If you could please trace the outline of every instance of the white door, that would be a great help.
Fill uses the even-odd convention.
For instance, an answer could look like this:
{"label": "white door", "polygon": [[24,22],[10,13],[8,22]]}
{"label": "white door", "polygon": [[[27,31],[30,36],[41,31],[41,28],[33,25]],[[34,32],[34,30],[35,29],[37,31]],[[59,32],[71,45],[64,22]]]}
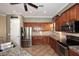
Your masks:
{"label": "white door", "polygon": [[10,39],[15,43],[20,46],[20,20],[16,18],[12,18],[11,20],[10,18]]}

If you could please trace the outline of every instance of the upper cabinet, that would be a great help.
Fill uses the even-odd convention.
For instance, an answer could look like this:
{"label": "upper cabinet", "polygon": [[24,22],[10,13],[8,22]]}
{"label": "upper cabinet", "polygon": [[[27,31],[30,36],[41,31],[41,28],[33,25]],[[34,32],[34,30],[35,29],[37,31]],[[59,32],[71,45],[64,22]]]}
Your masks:
{"label": "upper cabinet", "polygon": [[66,22],[69,22],[70,18],[70,10],[67,10],[66,13]]}
{"label": "upper cabinet", "polygon": [[70,17],[69,22],[74,21],[72,20],[76,20],[76,16],[77,12],[76,10],[76,6],[74,6],[69,9],[70,13]]}
{"label": "upper cabinet", "polygon": [[79,19],[79,5],[76,5],[76,17],[78,21]]}
{"label": "upper cabinet", "polygon": [[59,16],[57,17],[55,22],[56,26],[56,31],[61,31],[61,27],[62,25],[67,23],[70,22],[74,21],[75,20],[79,20],[79,4],[76,4],[64,12]]}
{"label": "upper cabinet", "polygon": [[60,31],[60,17],[58,16],[57,15],[55,23],[55,27],[56,31]]}
{"label": "upper cabinet", "polygon": [[51,25],[50,27],[51,23],[52,22],[24,22],[24,27],[32,27],[33,29],[33,31],[50,31],[51,29]]}

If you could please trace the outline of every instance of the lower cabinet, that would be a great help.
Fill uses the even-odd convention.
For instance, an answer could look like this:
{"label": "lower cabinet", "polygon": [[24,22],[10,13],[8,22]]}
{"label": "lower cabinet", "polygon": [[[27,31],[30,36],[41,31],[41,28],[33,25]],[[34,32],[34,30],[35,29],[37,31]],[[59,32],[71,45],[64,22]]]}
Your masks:
{"label": "lower cabinet", "polygon": [[33,45],[37,45],[41,44],[44,45],[49,44],[49,36],[33,36],[32,39],[32,43]]}
{"label": "lower cabinet", "polygon": [[[47,45],[47,44],[51,46],[52,50],[53,48],[54,50],[59,56],[61,53],[58,46],[59,46],[59,45],[56,39],[53,38],[49,36],[33,36],[32,39],[32,44],[35,45],[41,45],[39,44],[43,45]],[[79,56],[79,53],[75,52],[75,51],[71,49],[69,50],[65,53],[65,54],[69,56]],[[27,42],[23,42],[23,45],[21,46],[25,47],[26,43]]]}
{"label": "lower cabinet", "polygon": [[50,45],[52,49],[54,49],[56,53],[59,53],[58,45],[57,40],[49,36],[33,36],[32,39],[32,44],[35,45],[41,45],[39,44],[44,45]]}
{"label": "lower cabinet", "polygon": [[55,46],[55,40],[54,39],[50,37],[49,41],[49,45],[53,48],[55,49],[56,44]]}
{"label": "lower cabinet", "polygon": [[71,49],[67,52],[69,52],[69,56],[79,56],[79,53],[78,53],[75,51]]}
{"label": "lower cabinet", "polygon": [[54,49],[57,54],[59,50],[58,51],[58,47],[57,40],[51,37],[50,37],[49,41],[49,45],[52,46],[50,47]]}

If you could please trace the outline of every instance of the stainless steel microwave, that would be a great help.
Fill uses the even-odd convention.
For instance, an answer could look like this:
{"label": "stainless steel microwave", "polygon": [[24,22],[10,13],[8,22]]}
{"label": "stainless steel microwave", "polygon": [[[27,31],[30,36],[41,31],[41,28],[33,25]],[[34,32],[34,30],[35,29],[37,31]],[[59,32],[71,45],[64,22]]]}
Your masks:
{"label": "stainless steel microwave", "polygon": [[70,32],[75,33],[79,33],[79,21],[72,21],[74,22],[67,23],[61,26],[61,31]]}

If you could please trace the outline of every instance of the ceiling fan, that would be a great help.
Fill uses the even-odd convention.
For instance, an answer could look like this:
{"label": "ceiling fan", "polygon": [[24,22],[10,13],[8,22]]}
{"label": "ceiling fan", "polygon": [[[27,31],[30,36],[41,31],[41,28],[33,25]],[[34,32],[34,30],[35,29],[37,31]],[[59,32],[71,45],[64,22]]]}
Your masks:
{"label": "ceiling fan", "polygon": [[[23,3],[25,11],[28,11],[27,4],[32,7],[36,9],[38,8],[38,6],[32,3]],[[11,3],[9,4],[14,5],[20,4],[22,3]]]}

